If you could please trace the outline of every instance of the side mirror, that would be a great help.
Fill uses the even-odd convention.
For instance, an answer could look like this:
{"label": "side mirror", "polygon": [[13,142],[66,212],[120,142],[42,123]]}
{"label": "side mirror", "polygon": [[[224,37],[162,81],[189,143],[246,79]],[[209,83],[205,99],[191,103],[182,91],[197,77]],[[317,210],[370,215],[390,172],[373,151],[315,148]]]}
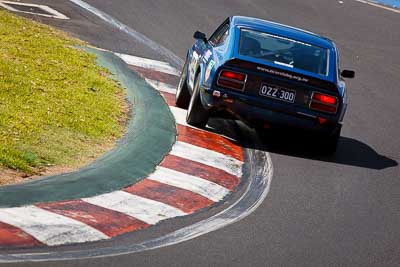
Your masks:
{"label": "side mirror", "polygon": [[193,36],[193,38],[203,40],[206,44],[208,41],[205,34],[199,31],[196,31]]}
{"label": "side mirror", "polygon": [[345,70],[341,71],[340,75],[345,78],[354,78],[355,76],[355,72],[351,70]]}

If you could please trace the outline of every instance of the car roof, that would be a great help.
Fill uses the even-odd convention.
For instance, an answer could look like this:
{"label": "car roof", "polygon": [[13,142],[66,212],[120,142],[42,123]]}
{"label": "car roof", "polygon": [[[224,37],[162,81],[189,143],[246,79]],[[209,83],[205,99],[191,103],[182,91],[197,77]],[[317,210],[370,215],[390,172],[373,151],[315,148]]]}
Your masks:
{"label": "car roof", "polygon": [[242,26],[248,28],[270,33],[286,37],[325,48],[331,48],[335,47],[334,43],[329,39],[320,35],[301,29],[286,25],[256,18],[240,16],[232,16],[231,21],[232,25],[237,26]]}

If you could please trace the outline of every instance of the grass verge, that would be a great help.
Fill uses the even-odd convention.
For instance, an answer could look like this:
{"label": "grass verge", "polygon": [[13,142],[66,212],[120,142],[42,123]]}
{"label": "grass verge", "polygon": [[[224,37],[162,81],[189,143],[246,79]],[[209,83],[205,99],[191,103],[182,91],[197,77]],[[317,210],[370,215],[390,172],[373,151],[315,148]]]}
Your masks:
{"label": "grass verge", "polygon": [[116,140],[123,135],[128,109],[125,99],[123,89],[111,78],[106,70],[96,65],[96,57],[75,47],[84,43],[50,27],[14,15],[0,9],[0,164],[2,168],[13,169],[23,173],[27,176],[40,173],[52,166],[76,167],[85,164],[113,146]]}

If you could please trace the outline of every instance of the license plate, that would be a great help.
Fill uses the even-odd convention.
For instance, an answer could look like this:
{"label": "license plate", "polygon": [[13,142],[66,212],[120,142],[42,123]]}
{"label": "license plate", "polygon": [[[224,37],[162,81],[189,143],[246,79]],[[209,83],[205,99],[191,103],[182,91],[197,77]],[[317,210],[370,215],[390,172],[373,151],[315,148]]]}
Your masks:
{"label": "license plate", "polygon": [[260,90],[260,95],[271,98],[291,103],[294,103],[296,95],[296,91],[272,85],[262,84]]}

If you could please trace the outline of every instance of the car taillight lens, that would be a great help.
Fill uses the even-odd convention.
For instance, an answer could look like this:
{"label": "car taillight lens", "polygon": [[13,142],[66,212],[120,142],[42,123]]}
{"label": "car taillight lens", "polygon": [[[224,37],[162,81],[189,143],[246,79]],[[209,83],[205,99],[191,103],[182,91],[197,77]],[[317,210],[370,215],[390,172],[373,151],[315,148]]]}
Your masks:
{"label": "car taillight lens", "polygon": [[246,81],[247,75],[242,73],[226,70],[222,70],[218,78],[217,83],[218,86],[239,90],[243,90]]}
{"label": "car taillight lens", "polygon": [[318,93],[314,93],[313,96],[313,100],[316,100],[320,102],[325,104],[336,105],[337,103],[337,98],[332,96],[322,94]]}
{"label": "car taillight lens", "polygon": [[331,113],[336,113],[338,105],[338,101],[337,97],[332,96],[320,93],[314,92],[312,96],[310,104],[310,108],[316,110]]}
{"label": "car taillight lens", "polygon": [[246,77],[246,75],[241,73],[235,72],[224,70],[222,71],[220,77],[221,75],[224,79],[225,78],[238,81],[244,82]]}

